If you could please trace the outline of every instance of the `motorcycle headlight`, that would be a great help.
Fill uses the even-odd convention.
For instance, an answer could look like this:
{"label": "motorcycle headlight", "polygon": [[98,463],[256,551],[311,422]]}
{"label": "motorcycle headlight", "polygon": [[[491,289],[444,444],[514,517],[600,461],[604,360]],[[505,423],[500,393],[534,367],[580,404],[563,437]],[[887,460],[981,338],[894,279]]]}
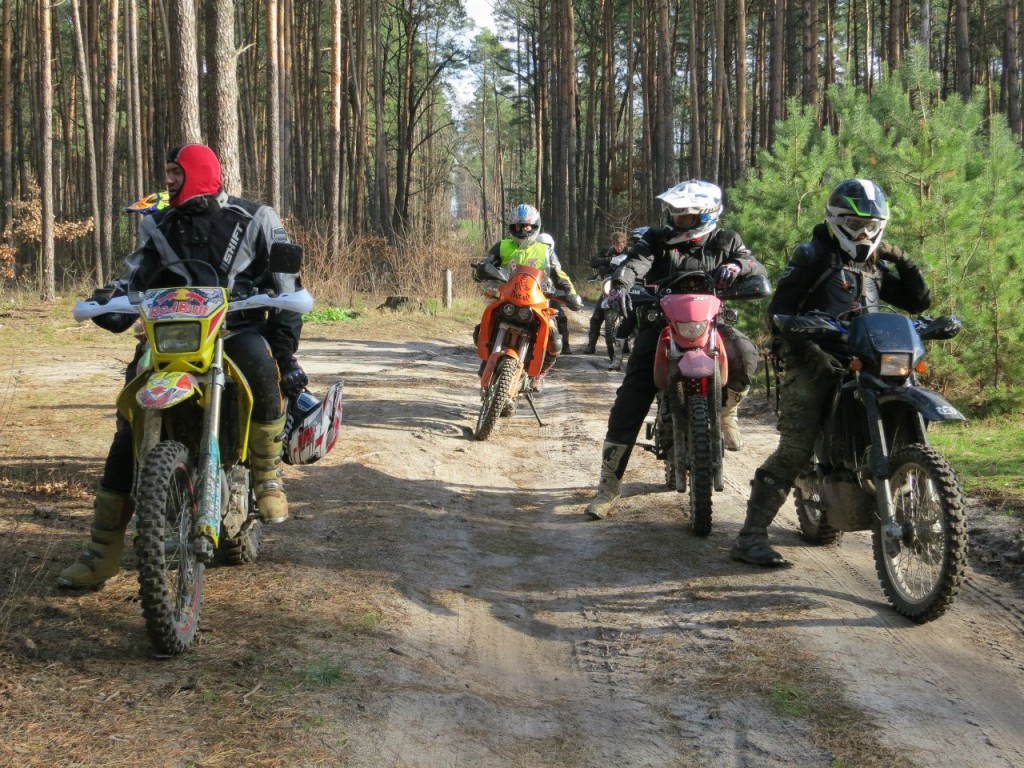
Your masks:
{"label": "motorcycle headlight", "polygon": [[677,331],[683,338],[694,339],[698,338],[706,332],[708,325],[708,320],[701,321],[676,322],[675,325]]}
{"label": "motorcycle headlight", "polygon": [[533,310],[529,307],[519,307],[516,313],[516,316],[519,321],[524,323],[532,320],[533,316]]}
{"label": "motorcycle headlight", "polygon": [[154,327],[154,339],[157,349],[161,353],[181,353],[196,352],[200,349],[201,331],[201,324],[197,322],[176,322],[172,323],[158,324]]}
{"label": "motorcycle headlight", "polygon": [[911,355],[903,353],[883,353],[881,359],[881,365],[880,372],[882,376],[903,377],[909,376],[911,371]]}
{"label": "motorcycle headlight", "polygon": [[516,306],[510,303],[503,303],[500,308],[500,313],[507,318],[511,318],[515,316],[516,310]]}

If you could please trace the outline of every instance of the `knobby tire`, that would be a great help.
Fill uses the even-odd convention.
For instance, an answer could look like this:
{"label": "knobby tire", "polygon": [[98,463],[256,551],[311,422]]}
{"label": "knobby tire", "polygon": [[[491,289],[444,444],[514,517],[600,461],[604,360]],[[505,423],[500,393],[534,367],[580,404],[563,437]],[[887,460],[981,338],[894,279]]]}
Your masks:
{"label": "knobby tire", "polygon": [[943,615],[955,601],[965,573],[968,547],[963,493],[952,467],[935,449],[916,443],[899,449],[890,457],[892,502],[897,522],[903,527],[903,537],[895,546],[887,541],[878,522],[873,527],[872,536],[876,570],[886,597],[897,612],[918,623],[929,622]]}
{"label": "knobby tire", "polygon": [[[803,492],[798,486],[794,485],[793,491],[801,538],[811,544],[823,546],[835,546],[840,542],[843,532],[827,524],[823,519],[822,497],[819,492],[805,496]],[[813,466],[810,471],[814,472]]]}
{"label": "knobby tire", "polygon": [[712,525],[712,498],[715,469],[707,401],[703,396],[691,395],[687,401],[690,488],[691,526],[695,535],[705,537],[710,534]]}
{"label": "knobby tire", "polygon": [[486,440],[490,435],[501,413],[512,396],[511,390],[517,369],[516,361],[509,357],[504,357],[497,363],[489,386],[483,398],[474,435],[476,440]]}
{"label": "knobby tire", "polygon": [[616,336],[620,322],[620,314],[615,310],[608,308],[605,312],[605,316],[603,332],[609,360],[614,360],[614,345]]}
{"label": "knobby tire", "polygon": [[205,567],[195,556],[193,533],[197,506],[195,474],[186,446],[176,442],[166,441],[158,444],[150,451],[140,471],[136,500],[138,531],[136,542],[140,596],[147,632],[153,645],[159,654],[176,655],[186,651],[194,640],[199,626],[202,603]]}

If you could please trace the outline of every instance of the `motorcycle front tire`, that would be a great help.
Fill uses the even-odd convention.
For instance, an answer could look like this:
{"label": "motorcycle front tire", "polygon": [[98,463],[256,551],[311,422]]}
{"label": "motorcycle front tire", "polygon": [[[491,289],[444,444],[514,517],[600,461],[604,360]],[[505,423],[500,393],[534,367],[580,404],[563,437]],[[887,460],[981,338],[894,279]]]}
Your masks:
{"label": "motorcycle front tire", "polygon": [[513,395],[511,391],[517,370],[517,363],[511,357],[503,357],[496,365],[490,384],[483,396],[474,434],[476,440],[486,440],[490,435],[500,415],[510,401]]}
{"label": "motorcycle front tire", "polygon": [[898,541],[886,536],[878,521],[873,525],[872,536],[876,571],[887,599],[897,612],[918,623],[926,623],[943,615],[953,604],[959,592],[966,568],[968,546],[963,493],[952,467],[936,450],[920,443],[899,448],[891,457],[891,501],[897,523],[903,531]]}
{"label": "motorcycle front tire", "polygon": [[621,318],[619,312],[609,307],[606,311],[604,321],[603,334],[606,345],[609,360],[614,360],[615,355],[614,350],[616,337]]}
{"label": "motorcycle front tire", "polygon": [[185,445],[173,441],[158,443],[150,452],[140,470],[136,496],[138,530],[135,545],[137,555],[140,597],[148,635],[158,654],[177,655],[187,650],[196,638],[202,606],[205,566],[197,557],[194,544],[194,527],[198,507],[195,470]]}

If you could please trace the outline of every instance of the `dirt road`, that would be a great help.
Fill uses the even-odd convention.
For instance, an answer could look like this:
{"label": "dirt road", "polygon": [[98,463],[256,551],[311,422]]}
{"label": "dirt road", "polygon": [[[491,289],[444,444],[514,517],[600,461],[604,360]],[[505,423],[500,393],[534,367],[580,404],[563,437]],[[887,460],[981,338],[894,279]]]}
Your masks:
{"label": "dirt road", "polygon": [[[478,399],[467,323],[402,314],[350,325],[307,326],[301,357],[316,390],[345,379],[344,439],[325,461],[286,474],[294,518],[268,531],[263,557],[255,566],[210,571],[199,647],[179,659],[153,660],[136,603],[133,565],[101,592],[69,597],[52,588],[54,577],[87,530],[85,481],[98,473],[117,374],[101,335],[76,329],[75,363],[95,372],[61,394],[67,413],[87,413],[79,434],[54,437],[60,421],[41,405],[24,408],[5,398],[7,482],[0,485],[1,547],[9,563],[0,650],[0,765],[302,765],[481,768],[595,766],[1024,766],[1024,597],[1018,589],[973,568],[951,613],[928,625],[916,626],[889,609],[875,576],[867,534],[847,535],[839,549],[809,548],[798,539],[791,504],[779,518],[772,537],[796,566],[777,572],[730,562],[727,551],[740,525],[750,476],[777,438],[761,402],[744,403],[745,451],[727,456],[727,490],[715,497],[714,531],[706,540],[690,535],[684,496],[663,490],[661,466],[645,451],[634,454],[618,510],[606,521],[588,521],[581,513],[592,492],[608,410],[618,379],[596,356],[563,357],[538,401],[543,428],[525,408],[484,443],[471,439]],[[60,464],[78,493],[41,490],[23,480],[48,462]],[[44,354],[33,373],[38,382],[69,364]],[[12,382],[25,367],[10,365],[1,373]]]}

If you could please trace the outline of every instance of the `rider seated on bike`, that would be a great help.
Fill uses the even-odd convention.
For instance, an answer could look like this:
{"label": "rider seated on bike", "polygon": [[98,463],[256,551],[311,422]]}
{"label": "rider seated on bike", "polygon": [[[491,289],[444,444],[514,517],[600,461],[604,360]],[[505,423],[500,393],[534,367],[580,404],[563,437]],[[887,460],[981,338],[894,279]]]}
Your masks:
{"label": "rider seated on bike", "polygon": [[[614,298],[628,308],[629,288],[639,281],[652,283],[682,272],[702,271],[714,276],[717,290],[724,290],[740,276],[768,274],[763,265],[754,258],[737,232],[717,228],[723,210],[721,189],[708,181],[688,180],[656,196],[662,203],[668,221],[663,227],[650,227],[631,249],[629,257],[614,277],[617,288]],[[663,326],[658,324],[640,329],[610,414],[602,455],[598,491],[585,512],[596,519],[607,517],[620,495],[620,483],[639,432],[657,392],[653,374],[656,347]],[[747,393],[758,362],[758,351],[753,342],[733,327],[723,325],[720,329],[730,368],[721,413],[724,444],[733,451],[742,447],[736,412],[739,403]]]}
{"label": "rider seated on bike", "polygon": [[[897,247],[881,241],[890,214],[886,196],[878,184],[866,179],[847,179],[834,188],[826,201],[824,221],[814,226],[810,240],[798,245],[783,273],[767,309],[770,331],[776,332],[771,319],[776,315],[801,315],[818,310],[836,318],[854,306],[875,312],[882,301],[913,313],[925,312],[931,303],[930,291],[919,268]],[[776,335],[771,346],[784,363],[785,383],[780,388],[779,445],[755,472],[744,524],[730,553],[733,559],[769,568],[789,564],[770,544],[767,531],[800,472],[806,467],[813,454],[822,412],[843,367],[831,352],[809,341],[796,350]]]}
{"label": "rider seated on bike", "polygon": [[[243,285],[286,293],[298,289],[298,274],[268,272],[271,244],[288,242],[287,234],[274,208],[227,194],[223,191],[219,159],[209,147],[199,144],[186,144],[172,149],[164,170],[170,206],[153,211],[140,220],[136,250],[126,259],[127,271],[113,286],[95,291],[96,301],[159,285],[159,277],[187,280],[191,270],[181,261],[192,260],[211,265],[222,285],[233,289]],[[234,314],[227,323],[233,333],[225,340],[225,350],[246,377],[254,397],[249,446],[258,513],[265,522],[281,522],[289,516],[281,475],[282,441],[286,423],[282,395],[302,391],[309,380],[294,357],[302,327],[302,316],[294,312],[253,310]],[[130,497],[134,474],[134,456],[131,426],[120,414],[95,499],[90,541],[78,561],[61,571],[57,585],[68,588],[96,588],[119,572],[126,527],[134,511]],[[133,316],[110,313],[93,318],[98,326],[119,334],[134,324]],[[126,382],[132,378],[142,350],[141,344],[126,371]]]}
{"label": "rider seated on bike", "polygon": [[[554,288],[566,294],[566,304],[575,311],[582,309],[583,301],[576,291],[569,276],[563,271],[555,251],[553,238],[549,234],[540,232],[541,223],[539,210],[530,205],[520,204],[513,209],[508,221],[509,237],[500,240],[491,247],[483,262],[473,265],[473,279],[480,282],[490,279],[480,269],[483,264],[489,263],[500,268],[508,268],[514,264],[535,267],[548,276]],[[554,365],[555,360],[560,353],[570,354],[568,340],[568,321],[559,302],[555,323],[558,333],[550,333],[543,367],[537,384],[540,385],[546,372]],[[474,331],[474,342],[476,342],[479,332],[479,324]]]}
{"label": "rider seated on bike", "polygon": [[[610,245],[591,258],[590,264],[597,272],[597,276],[602,283],[611,276],[625,260],[628,255],[627,250],[627,235],[620,230],[612,234]],[[603,296],[598,300],[591,317],[589,326],[588,345],[583,349],[584,354],[595,354],[597,343],[600,337],[606,318],[606,303]]]}

